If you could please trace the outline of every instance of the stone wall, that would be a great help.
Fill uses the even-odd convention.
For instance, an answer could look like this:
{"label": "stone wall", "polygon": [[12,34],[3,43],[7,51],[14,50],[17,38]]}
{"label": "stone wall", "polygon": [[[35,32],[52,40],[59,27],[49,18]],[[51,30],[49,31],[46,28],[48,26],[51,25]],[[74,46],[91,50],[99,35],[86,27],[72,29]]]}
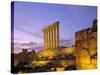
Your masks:
{"label": "stone wall", "polygon": [[97,31],[93,31],[93,27],[85,29],[84,29],[75,33],[75,42],[76,56],[76,61],[77,69],[92,69],[96,68],[97,64]]}

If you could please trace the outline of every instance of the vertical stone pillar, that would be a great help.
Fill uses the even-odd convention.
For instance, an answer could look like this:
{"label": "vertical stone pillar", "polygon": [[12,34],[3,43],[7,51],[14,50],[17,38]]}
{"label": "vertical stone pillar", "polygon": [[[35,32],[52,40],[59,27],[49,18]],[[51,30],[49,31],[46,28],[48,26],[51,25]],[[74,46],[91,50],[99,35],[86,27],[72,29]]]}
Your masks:
{"label": "vertical stone pillar", "polygon": [[48,28],[48,48],[50,51],[50,32]]}
{"label": "vertical stone pillar", "polygon": [[48,49],[48,30],[46,30],[47,34],[46,33],[47,39],[46,38],[47,45],[46,49]]}
{"label": "vertical stone pillar", "polygon": [[56,49],[56,28],[54,26],[54,38],[53,36],[54,40],[54,49]]}
{"label": "vertical stone pillar", "polygon": [[59,26],[57,26],[57,47],[59,50],[60,44],[59,33]]}
{"label": "vertical stone pillar", "polygon": [[53,51],[54,46],[53,48],[54,45],[53,40],[54,40],[53,36],[54,37],[53,33],[54,35],[53,31],[53,27],[51,33],[51,47]]}
{"label": "vertical stone pillar", "polygon": [[[44,40],[44,51],[46,48],[46,40]],[[46,39],[46,32],[44,30],[44,39]]]}
{"label": "vertical stone pillar", "polygon": [[50,41],[49,39],[50,45],[50,50],[52,50],[52,28],[50,28]]}
{"label": "vertical stone pillar", "polygon": [[47,48],[47,31],[43,31],[45,32],[45,39],[44,37],[45,42],[44,47],[45,45],[45,51]]}

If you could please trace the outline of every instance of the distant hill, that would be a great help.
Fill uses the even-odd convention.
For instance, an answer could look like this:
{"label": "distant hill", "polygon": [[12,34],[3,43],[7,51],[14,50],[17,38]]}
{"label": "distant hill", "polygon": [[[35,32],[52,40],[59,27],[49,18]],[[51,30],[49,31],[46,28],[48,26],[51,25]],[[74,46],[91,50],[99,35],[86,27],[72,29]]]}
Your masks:
{"label": "distant hill", "polygon": [[43,50],[45,48],[42,46],[37,46],[33,48],[36,50]]}

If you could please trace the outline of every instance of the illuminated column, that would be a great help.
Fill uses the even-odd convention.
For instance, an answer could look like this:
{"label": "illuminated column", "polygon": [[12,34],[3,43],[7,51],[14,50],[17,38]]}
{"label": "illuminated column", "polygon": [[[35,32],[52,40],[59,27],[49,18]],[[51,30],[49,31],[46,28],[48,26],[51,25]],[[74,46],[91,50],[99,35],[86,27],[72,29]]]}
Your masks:
{"label": "illuminated column", "polygon": [[44,30],[44,51],[46,48],[46,39],[45,41],[46,37],[46,32]]}
{"label": "illuminated column", "polygon": [[53,36],[54,40],[54,49],[56,49],[56,28],[54,26],[54,38]]}
{"label": "illuminated column", "polygon": [[48,47],[47,48],[48,44],[48,41],[47,43],[48,39],[48,33],[46,29],[45,31],[46,33],[45,37],[46,35],[46,39],[44,39],[46,43],[46,51]]}
{"label": "illuminated column", "polygon": [[53,35],[53,29],[52,27],[51,36],[51,45],[52,51],[54,47],[52,46],[54,46],[53,41],[54,40]]}
{"label": "illuminated column", "polygon": [[48,48],[50,51],[50,30],[48,28]]}
{"label": "illuminated column", "polygon": [[59,33],[59,26],[57,26],[57,47],[59,50],[60,44]]}
{"label": "illuminated column", "polygon": [[48,49],[48,30],[46,30],[47,34],[46,33],[47,38],[46,41],[47,45],[46,49]]}
{"label": "illuminated column", "polygon": [[52,28],[50,28],[50,50],[52,50]]}

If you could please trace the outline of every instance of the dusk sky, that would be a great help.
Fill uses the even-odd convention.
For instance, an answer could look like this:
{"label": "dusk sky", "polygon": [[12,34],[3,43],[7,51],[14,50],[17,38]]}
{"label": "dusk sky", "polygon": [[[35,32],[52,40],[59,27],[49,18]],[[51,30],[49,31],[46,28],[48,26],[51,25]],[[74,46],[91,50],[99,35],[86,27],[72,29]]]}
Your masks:
{"label": "dusk sky", "polygon": [[41,44],[42,43],[43,45],[43,34],[42,30],[44,27],[49,25],[53,23],[54,22],[59,21],[60,23],[60,29],[59,27],[60,33],[60,39],[61,41],[72,42],[74,41],[75,35],[74,35],[76,31],[78,31],[92,26],[92,21],[97,18],[97,7],[95,6],[83,6],[77,5],[73,5],[53,4],[37,3],[31,2],[15,2],[14,8],[15,6],[14,15],[14,41],[19,43],[23,43],[32,42]]}

